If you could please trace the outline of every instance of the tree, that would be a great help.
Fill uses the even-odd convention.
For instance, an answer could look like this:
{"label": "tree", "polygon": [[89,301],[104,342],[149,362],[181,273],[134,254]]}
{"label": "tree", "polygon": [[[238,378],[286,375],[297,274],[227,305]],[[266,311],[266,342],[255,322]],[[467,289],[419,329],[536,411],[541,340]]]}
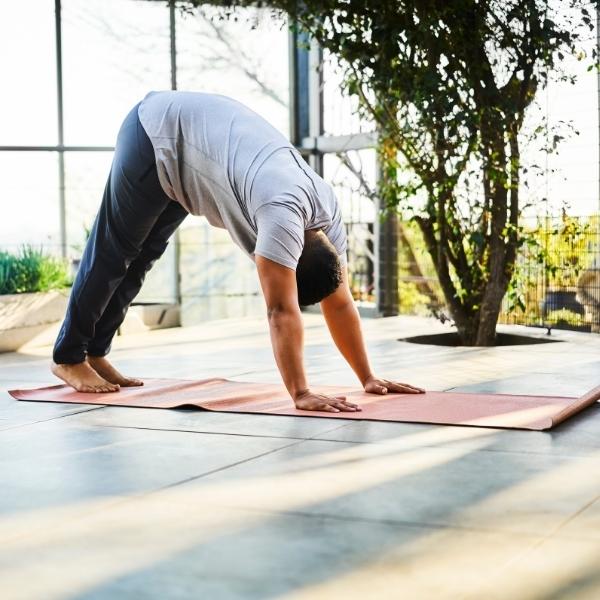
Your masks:
{"label": "tree", "polygon": [[[517,252],[527,237],[519,223],[523,165],[521,157],[524,118],[538,91],[544,87],[565,56],[577,54],[584,37],[594,29],[589,0],[394,0],[381,1],[367,0],[209,0],[231,15],[237,6],[263,6],[290,15],[293,27],[303,28],[344,64],[346,90],[360,98],[360,110],[376,122],[379,132],[378,151],[383,168],[379,194],[388,210],[410,209],[423,234],[428,251],[432,256],[449,310],[464,344],[493,345],[501,304],[514,275]],[[202,0],[187,0],[182,4],[195,7],[206,3]],[[545,133],[543,126],[533,129],[535,135]]]}

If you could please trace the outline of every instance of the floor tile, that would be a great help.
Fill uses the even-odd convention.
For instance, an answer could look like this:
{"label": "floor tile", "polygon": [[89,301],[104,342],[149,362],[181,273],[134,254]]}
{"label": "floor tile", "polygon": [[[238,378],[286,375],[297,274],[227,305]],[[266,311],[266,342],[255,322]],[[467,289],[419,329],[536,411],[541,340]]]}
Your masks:
{"label": "floor tile", "polygon": [[595,540],[600,543],[600,497],[598,497],[570,519],[556,532],[556,535],[562,537],[575,537],[581,539]]}
{"label": "floor tile", "polygon": [[[220,599],[311,598],[383,598],[392,589],[395,597],[432,597],[457,598],[456,593],[482,583],[516,555],[539,541],[539,537],[461,531],[299,515],[285,515],[220,507],[206,507],[197,502],[192,485],[113,505],[110,510],[98,510],[54,526],[37,518],[35,533],[22,538],[13,524],[12,535],[0,553],[0,572],[8,589],[17,588],[23,598],[34,598],[43,591],[45,597],[73,597],[99,600],[107,598],[203,598]],[[482,554],[482,544],[490,549]]]}
{"label": "floor tile", "polygon": [[71,418],[71,422],[94,426],[107,426],[210,433],[217,433],[263,437],[285,437],[297,439],[306,439],[318,436],[324,436],[344,425],[347,421],[306,417],[299,418],[280,415],[276,416],[227,413],[219,413],[190,409],[159,410],[122,407],[106,407],[99,411],[87,414],[81,414]]}
{"label": "floor tile", "polygon": [[58,505],[76,500],[121,494],[138,494],[222,468],[277,449],[294,442],[286,439],[214,435],[192,433],[68,425],[61,419],[5,431],[0,434],[0,469],[2,484],[0,499],[0,512],[5,513]]}
{"label": "floor tile", "polygon": [[[59,382],[49,373],[50,347],[0,356],[0,576],[3,597],[14,599],[69,598],[100,600],[118,598],[303,599],[360,598],[511,599],[595,599],[600,597],[600,507],[600,405],[595,405],[548,433],[476,428],[301,418],[17,402],[4,390]],[[433,389],[577,395],[600,383],[600,335],[552,332],[561,344],[488,348],[447,348],[399,342],[402,337],[450,330],[430,318],[363,319],[363,329],[375,373]],[[240,380],[279,382],[265,318],[210,322],[199,326],[117,337],[110,357],[127,374],[197,379],[219,376]],[[311,385],[332,383],[357,385],[356,378],[335,349],[321,315],[305,315],[305,364]],[[531,335],[531,328],[500,328]]]}
{"label": "floor tile", "polygon": [[482,438],[486,441],[483,450],[572,456],[587,456],[600,450],[600,404],[590,407],[549,431],[535,431],[426,425],[426,424],[361,421],[346,422],[345,426],[315,437],[322,439],[360,443],[373,443],[393,440],[396,444],[404,444],[406,448],[427,446],[438,447],[447,447],[480,448]]}
{"label": "floor tile", "polygon": [[[13,398],[5,391],[0,391],[0,431],[43,421],[64,417],[82,412],[93,411],[100,407],[83,404],[36,403],[18,401]],[[17,389],[23,386],[21,382],[11,382],[5,389]]]}
{"label": "floor tile", "polygon": [[234,498],[233,506],[283,511],[297,511],[308,514],[342,515],[347,518],[365,518],[373,520],[428,524],[533,534],[543,534],[558,527],[600,493],[600,480],[588,474],[600,471],[600,452],[587,457],[571,457],[511,452],[489,452],[484,450],[486,439],[481,438],[481,449],[454,447],[407,447],[403,439],[399,445],[393,441],[377,444],[356,444],[342,448],[340,443],[307,441],[205,478],[201,482],[209,487],[218,481],[221,487],[210,489],[212,501],[218,504]]}

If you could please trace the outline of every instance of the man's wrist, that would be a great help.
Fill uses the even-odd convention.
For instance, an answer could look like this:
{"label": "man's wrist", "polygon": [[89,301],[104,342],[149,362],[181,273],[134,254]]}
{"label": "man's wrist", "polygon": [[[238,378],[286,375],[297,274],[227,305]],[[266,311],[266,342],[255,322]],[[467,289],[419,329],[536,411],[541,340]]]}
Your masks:
{"label": "man's wrist", "polygon": [[292,398],[295,402],[310,393],[310,392],[309,388],[305,387],[306,388],[298,389],[299,390],[293,392],[292,394]]}
{"label": "man's wrist", "polygon": [[375,377],[374,376],[372,372],[369,372],[367,375],[359,378],[363,387],[367,384],[369,380],[370,380]]}

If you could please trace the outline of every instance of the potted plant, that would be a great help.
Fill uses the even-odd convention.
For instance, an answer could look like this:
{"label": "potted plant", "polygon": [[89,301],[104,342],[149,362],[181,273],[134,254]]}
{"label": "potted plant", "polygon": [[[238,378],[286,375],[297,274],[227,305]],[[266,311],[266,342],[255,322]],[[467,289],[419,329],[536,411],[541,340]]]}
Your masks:
{"label": "potted plant", "polygon": [[26,345],[41,345],[51,343],[56,335],[57,326],[64,316],[68,297],[68,287],[71,283],[67,263],[63,260],[47,254],[42,250],[26,244],[16,253],[0,251],[0,351],[14,351]]}

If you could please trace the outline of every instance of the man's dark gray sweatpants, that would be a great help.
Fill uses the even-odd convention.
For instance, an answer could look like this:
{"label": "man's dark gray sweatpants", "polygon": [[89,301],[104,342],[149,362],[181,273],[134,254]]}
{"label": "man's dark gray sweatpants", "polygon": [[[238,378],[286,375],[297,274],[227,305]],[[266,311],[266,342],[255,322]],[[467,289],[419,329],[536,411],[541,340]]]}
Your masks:
{"label": "man's dark gray sweatpants", "polygon": [[182,206],[168,197],[159,183],[153,148],[139,120],[136,105],[127,116],[119,132],[113,161],[101,205],[93,225],[70,296],[67,312],[54,347],[53,360],[60,364],[72,364],[82,362],[86,355],[103,356],[109,352],[114,334],[123,321],[128,308],[140,289],[146,273],[166,249],[169,238],[188,214]]}

